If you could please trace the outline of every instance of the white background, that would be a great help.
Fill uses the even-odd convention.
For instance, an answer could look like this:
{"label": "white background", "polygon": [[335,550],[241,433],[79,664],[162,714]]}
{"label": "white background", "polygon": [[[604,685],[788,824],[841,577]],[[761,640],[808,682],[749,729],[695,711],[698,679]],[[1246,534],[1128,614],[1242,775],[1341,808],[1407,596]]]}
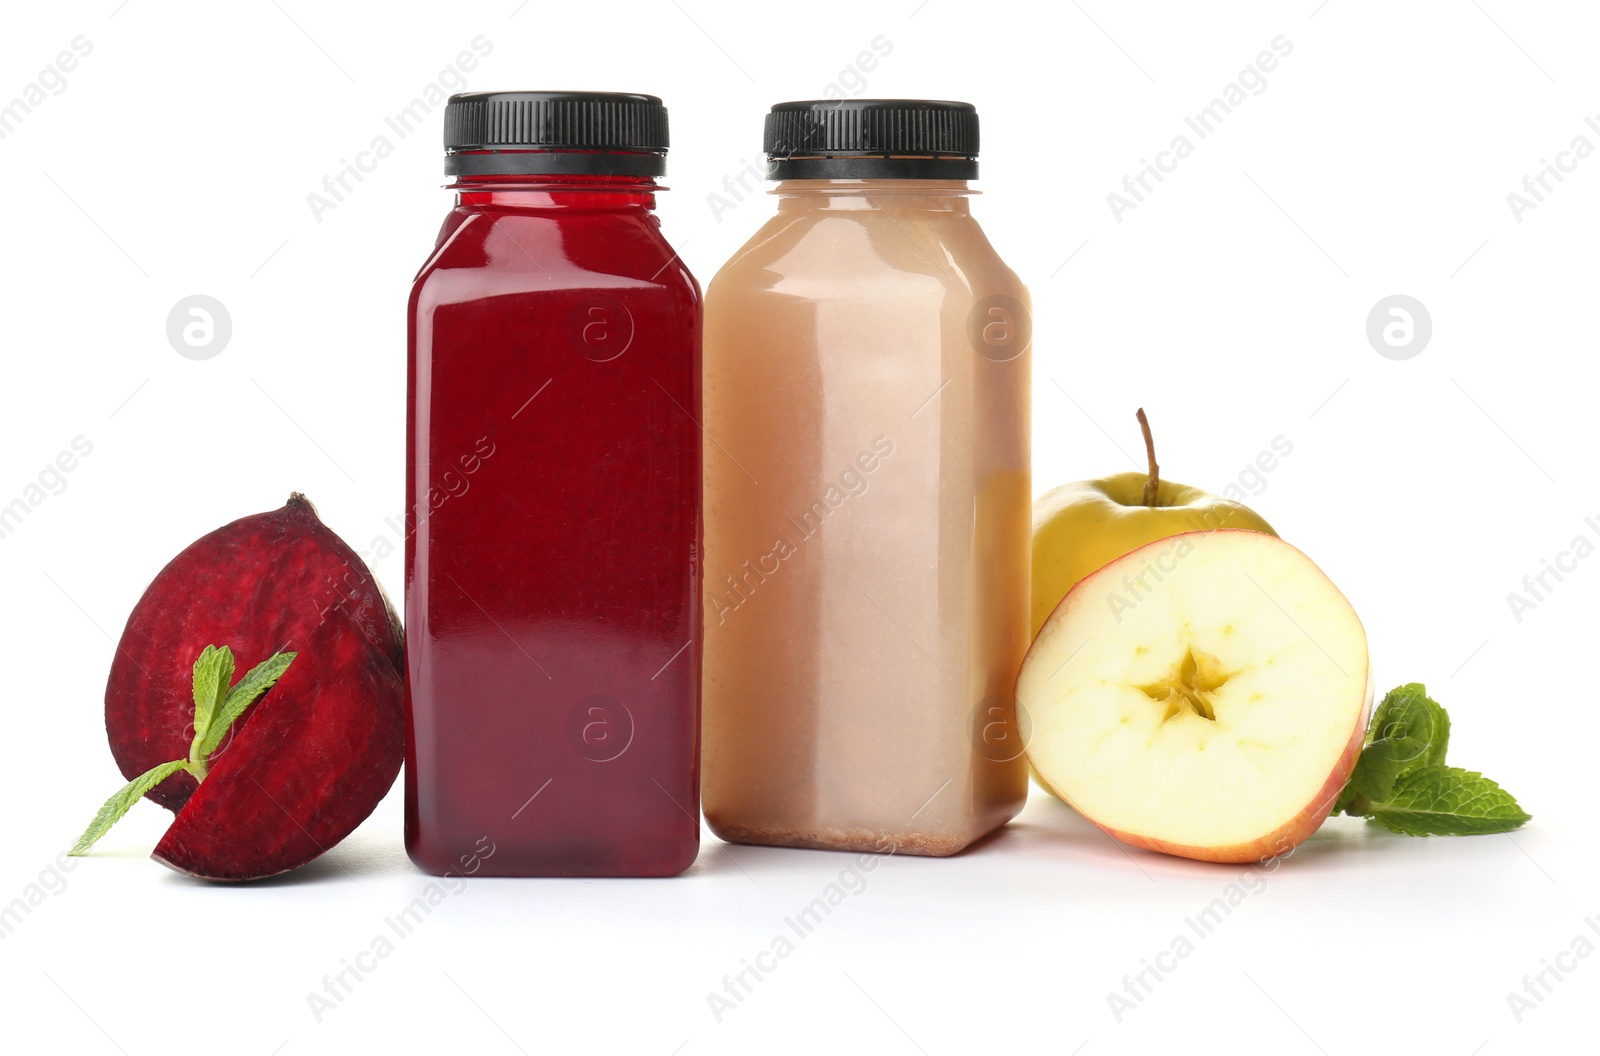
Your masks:
{"label": "white background", "polygon": [[[1593,1050],[1600,956],[1585,959],[1518,1023],[1506,1000],[1600,915],[1589,789],[1597,724],[1594,635],[1600,560],[1585,560],[1518,622],[1506,596],[1580,535],[1600,538],[1592,459],[1598,160],[1584,160],[1520,219],[1506,198],[1600,115],[1589,6],[1451,2],[1164,5],[869,2],[812,6],[713,2],[355,4],[97,2],[10,5],[0,37],[0,102],[19,92],[81,34],[94,50],[0,144],[5,362],[0,394],[0,506],[17,497],[79,435],[94,449],[0,546],[5,713],[0,903],[25,896],[120,779],[104,742],[101,697],[116,634],[152,574],[199,534],[303,490],[356,549],[396,546],[372,567],[397,592],[403,563],[385,519],[403,510],[405,291],[444,214],[438,114],[403,140],[384,126],[481,35],[493,53],[451,88],[592,88],[654,92],[669,102],[674,133],[664,225],[703,283],[771,210],[762,196],[715,217],[706,194],[755,158],[767,105],[826,93],[970,99],[984,119],[982,223],[1036,298],[1035,488],[1134,467],[1136,405],[1150,410],[1167,476],[1220,492],[1281,434],[1294,448],[1248,501],[1327,570],[1364,617],[1381,687],[1424,680],[1455,718],[1452,760],[1499,778],[1536,817],[1514,837],[1408,840],[1336,820],[1281,866],[1119,1024],[1106,1000],[1245,871],[1124,851],[1041,793],[1005,833],[958,860],[890,859],[719,1024],[706,1000],[850,863],[846,855],[706,845],[691,872],[676,881],[483,881],[448,899],[319,1023],[306,1001],[429,884],[403,857],[399,787],[351,840],[296,876],[247,887],[205,886],[147,861],[167,814],[143,803],[0,941],[0,1031],[7,1051],[272,1053],[413,1051],[673,1053],[990,1051],[1029,1042],[1034,1052],[1549,1053]],[[1106,199],[1281,34],[1294,50],[1140,205],[1116,218]],[[1381,358],[1364,336],[1369,309],[1396,292],[1422,300],[1434,320],[1432,341],[1409,361]],[[168,310],[197,292],[226,304],[234,335],[214,360],[181,359],[165,337]],[[394,148],[336,208],[314,217],[306,196],[386,131]],[[881,35],[893,50],[862,78],[849,67]]]}

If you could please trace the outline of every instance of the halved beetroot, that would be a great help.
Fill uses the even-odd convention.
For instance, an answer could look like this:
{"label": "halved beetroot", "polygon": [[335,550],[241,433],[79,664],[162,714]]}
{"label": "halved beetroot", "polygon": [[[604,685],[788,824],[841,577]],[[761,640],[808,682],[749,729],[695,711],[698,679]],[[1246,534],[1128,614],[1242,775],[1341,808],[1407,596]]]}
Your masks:
{"label": "halved beetroot", "polygon": [[212,757],[203,783],[182,770],[151,790],[148,797],[179,813],[153,857],[183,872],[214,879],[243,880],[271,875],[303,865],[345,837],[370,814],[398,776],[404,748],[403,637],[394,609],[358,555],[321,522],[309,501],[297,493],[279,510],[240,519],[198,540],[169,563],[150,585],[130,616],[112,666],[106,697],[106,726],[111,749],[124,776],[131,779],[159,764],[188,757],[193,734],[194,700],[191,666],[205,645],[230,647],[242,672],[280,651],[299,653],[287,672],[240,720]]}

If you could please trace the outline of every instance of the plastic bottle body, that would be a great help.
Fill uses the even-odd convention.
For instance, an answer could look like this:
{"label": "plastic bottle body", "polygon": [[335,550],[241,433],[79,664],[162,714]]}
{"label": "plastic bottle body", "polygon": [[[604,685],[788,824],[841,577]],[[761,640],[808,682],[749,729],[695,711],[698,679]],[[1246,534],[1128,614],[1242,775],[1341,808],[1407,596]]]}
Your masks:
{"label": "plastic bottle body", "polygon": [[413,860],[428,871],[510,875],[648,876],[680,873],[697,854],[700,494],[700,295],[698,285],[658,231],[652,179],[591,176],[463,179],[435,250],[414,281],[411,297],[406,621],[409,716],[406,781],[406,842]]}
{"label": "plastic bottle body", "polygon": [[1025,799],[1027,776],[1011,696],[1027,638],[1030,485],[1028,293],[995,253],[969,211],[964,182],[803,180],[779,184],[779,212],[720,272],[708,290],[705,358],[706,486],[705,811],[716,834],[740,842],[942,855],[957,852],[1013,817]]}

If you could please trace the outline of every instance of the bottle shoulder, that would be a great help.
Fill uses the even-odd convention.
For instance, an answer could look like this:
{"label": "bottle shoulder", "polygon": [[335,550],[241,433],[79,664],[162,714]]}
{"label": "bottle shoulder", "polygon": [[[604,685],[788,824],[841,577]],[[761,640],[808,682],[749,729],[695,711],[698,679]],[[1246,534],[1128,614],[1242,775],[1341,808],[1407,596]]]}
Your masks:
{"label": "bottle shoulder", "polygon": [[457,286],[464,280],[476,285],[529,289],[608,286],[654,289],[682,294],[696,304],[701,298],[700,285],[662,233],[657,215],[649,211],[495,210],[457,207],[447,213],[433,248],[413,279],[413,302],[432,286]]}
{"label": "bottle shoulder", "polygon": [[859,297],[866,284],[881,293],[894,285],[930,289],[942,286],[949,292],[1004,292],[1025,300],[1028,291],[990,243],[977,219],[965,212],[818,209],[778,213],[759,229],[720,269],[707,289],[707,298],[762,291],[800,295]]}

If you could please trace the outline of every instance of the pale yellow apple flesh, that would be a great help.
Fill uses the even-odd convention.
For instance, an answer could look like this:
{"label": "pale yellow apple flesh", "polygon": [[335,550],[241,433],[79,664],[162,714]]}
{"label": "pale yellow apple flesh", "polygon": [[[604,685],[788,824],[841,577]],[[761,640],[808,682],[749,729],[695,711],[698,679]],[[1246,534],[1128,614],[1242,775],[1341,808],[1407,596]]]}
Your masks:
{"label": "pale yellow apple flesh", "polygon": [[1366,635],[1349,602],[1308,557],[1275,536],[1249,530],[1184,533],[1138,548],[1078,582],[1046,621],[1023,664],[1017,685],[1018,702],[1032,718],[1032,737],[1026,751],[1039,779],[1092,822],[1123,842],[1186,857],[1221,862],[1259,861],[1288,852],[1326,819],[1361,750],[1372,698]]}
{"label": "pale yellow apple flesh", "polygon": [[1035,499],[1032,510],[1032,584],[1031,629],[1034,636],[1071,587],[1107,563],[1149,542],[1194,530],[1246,529],[1275,534],[1269,524],[1251,508],[1196,488],[1160,479],[1155,505],[1145,506],[1142,493],[1149,478],[1145,473],[1128,472],[1104,478],[1061,485]]}

